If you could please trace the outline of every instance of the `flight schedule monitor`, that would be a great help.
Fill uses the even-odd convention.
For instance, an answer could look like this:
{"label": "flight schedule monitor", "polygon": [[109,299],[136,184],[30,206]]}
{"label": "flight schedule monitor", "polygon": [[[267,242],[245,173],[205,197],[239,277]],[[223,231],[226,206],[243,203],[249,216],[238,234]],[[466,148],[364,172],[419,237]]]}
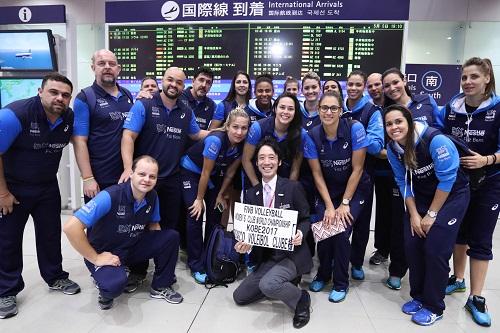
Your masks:
{"label": "flight schedule monitor", "polygon": [[190,79],[197,67],[208,66],[215,72],[215,83],[228,84],[237,70],[245,70],[253,78],[260,74],[269,73],[279,80],[283,80],[288,74],[300,79],[309,69],[315,71],[322,79],[333,78],[344,80],[352,70],[360,69],[368,73],[381,72],[390,67],[400,67],[404,29],[404,23],[399,22],[389,23],[278,23],[202,24],[108,25],[109,49],[116,54],[122,67],[119,79],[137,82],[147,75],[160,79],[167,68],[171,66],[181,67]]}

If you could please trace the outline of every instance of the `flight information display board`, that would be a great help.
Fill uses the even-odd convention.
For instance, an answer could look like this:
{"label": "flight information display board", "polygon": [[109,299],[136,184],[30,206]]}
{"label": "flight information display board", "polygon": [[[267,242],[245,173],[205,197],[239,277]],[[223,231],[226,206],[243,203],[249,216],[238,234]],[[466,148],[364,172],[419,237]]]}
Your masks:
{"label": "flight information display board", "polygon": [[343,79],[354,69],[360,69],[368,73],[379,72],[391,67],[400,67],[404,27],[404,23],[267,23],[168,25],[108,25],[109,49],[115,53],[122,67],[119,79],[130,80],[138,80],[146,76],[160,78],[168,67],[175,66],[182,67],[190,78],[197,67],[204,65],[213,69],[218,80],[230,80],[237,70],[247,71],[252,77],[264,73],[269,73],[279,80],[289,75],[299,78],[307,71],[312,70],[323,78],[332,77]]}

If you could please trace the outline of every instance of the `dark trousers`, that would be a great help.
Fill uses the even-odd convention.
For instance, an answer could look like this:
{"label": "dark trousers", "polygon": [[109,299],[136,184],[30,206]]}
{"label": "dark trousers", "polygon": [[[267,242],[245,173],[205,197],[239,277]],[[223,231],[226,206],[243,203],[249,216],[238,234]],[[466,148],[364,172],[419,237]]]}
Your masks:
{"label": "dark trousers", "polygon": [[[394,178],[390,175],[385,176],[375,176],[374,179],[376,202],[375,227],[374,240],[374,245],[378,252],[385,257],[389,256],[391,245],[391,227],[393,222],[392,217],[392,203],[393,189],[395,185]],[[402,224],[402,218],[398,221]]]}
{"label": "dark trousers", "polygon": [[[157,191],[159,202],[161,219],[160,224],[162,230],[174,229],[175,230],[181,214],[182,197],[181,190],[180,177],[179,172],[164,179],[158,180],[155,190]],[[149,263],[147,260],[142,262],[137,262],[129,267],[132,274],[135,274],[141,276],[146,276]]]}
{"label": "dark trousers", "polygon": [[408,265],[406,260],[404,240],[404,218],[405,214],[404,207],[404,202],[402,197],[396,184],[394,183],[391,208],[392,207],[390,237],[390,256],[389,275],[401,278],[405,275],[408,269]]}
{"label": "dark trousers", "polygon": [[479,260],[493,260],[492,247],[492,239],[495,227],[500,216],[500,174],[493,177],[487,178],[481,188],[475,191],[471,191],[471,199],[457,238],[457,244],[467,244],[469,248],[466,253],[472,258]]}
{"label": "dark trousers", "polygon": [[290,258],[285,258],[277,262],[271,259],[259,265],[258,269],[245,278],[233,293],[233,298],[236,304],[241,305],[246,305],[267,297],[280,300],[294,311],[302,293],[296,285],[290,282],[297,277],[297,272],[295,264]]}
{"label": "dark trousers", "polygon": [[206,216],[206,220],[204,236],[202,231],[203,227],[203,213],[197,220],[191,216],[188,209],[193,203],[197,197],[198,187],[200,175],[184,169],[181,172],[181,179],[183,186],[182,192],[185,210],[187,210],[186,219],[187,253],[188,256],[187,261],[188,265],[192,272],[205,272],[205,261],[203,257],[204,241],[208,241],[210,235],[215,225],[221,222],[222,213],[214,207],[220,187],[217,183],[213,189],[207,188],[204,199],[205,203]]}
{"label": "dark trousers", "polygon": [[363,265],[366,248],[369,238],[370,228],[370,224],[373,200],[373,182],[370,180],[370,184],[366,185],[367,187],[366,195],[364,201],[364,206],[359,216],[353,226],[351,245],[351,254],[350,261],[353,266],[360,267]]}
{"label": "dark trousers", "polygon": [[45,282],[50,285],[59,279],[68,278],[68,273],[62,270],[61,239],[61,199],[57,180],[48,184],[38,185],[21,185],[7,184],[10,191],[21,204],[15,205],[12,214],[0,216],[0,297],[17,295],[24,287],[24,282],[22,278],[23,260],[22,248],[24,229],[30,214],[33,218],[36,241],[37,259],[40,273]]}
{"label": "dark trousers", "polygon": [[128,254],[122,261],[121,266],[105,266],[97,267],[85,259],[85,263],[96,283],[102,296],[106,298],[116,298],[122,293],[127,283],[127,276],[125,266],[144,261],[153,258],[155,265],[155,270],[152,282],[151,287],[157,290],[171,286],[173,283],[175,268],[178,256],[179,236],[176,230],[171,230],[151,231],[147,231],[142,234],[137,242],[133,247],[129,249]]}
{"label": "dark trousers", "polygon": [[[331,279],[333,274],[333,289],[339,291],[348,289],[349,283],[349,275],[348,271],[349,265],[349,259],[351,255],[351,245],[349,240],[353,227],[350,225],[344,232],[318,242],[317,246],[318,250],[319,265],[317,275],[317,279],[326,282]],[[353,225],[357,224],[357,220],[364,209],[365,202],[364,196],[368,194],[358,189],[355,193],[351,201],[350,208],[350,212],[354,220]],[[323,216],[325,208],[323,201],[316,206],[316,211]],[[336,208],[341,204],[342,196],[332,200]]]}
{"label": "dark trousers", "polygon": [[[469,201],[470,193],[468,188],[462,188],[451,192],[447,200],[438,213],[437,217],[429,232],[425,238],[421,238],[417,235],[412,236],[410,224],[408,215],[405,216],[405,225],[404,229],[406,254],[409,267],[410,293],[411,297],[423,303],[423,306],[434,313],[441,315],[445,307],[444,300],[449,271],[449,262],[453,249],[458,231]],[[421,216],[425,215],[426,210],[418,209]]]}

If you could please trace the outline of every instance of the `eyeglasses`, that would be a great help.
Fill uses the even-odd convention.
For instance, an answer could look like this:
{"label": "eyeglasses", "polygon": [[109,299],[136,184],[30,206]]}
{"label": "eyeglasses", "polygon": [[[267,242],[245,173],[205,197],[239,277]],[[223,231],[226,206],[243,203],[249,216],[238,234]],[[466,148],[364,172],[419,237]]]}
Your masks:
{"label": "eyeglasses", "polygon": [[326,112],[331,111],[333,113],[338,113],[341,109],[341,107],[336,105],[330,105],[332,106],[325,105],[321,105],[320,108],[319,108],[322,113],[328,113]]}

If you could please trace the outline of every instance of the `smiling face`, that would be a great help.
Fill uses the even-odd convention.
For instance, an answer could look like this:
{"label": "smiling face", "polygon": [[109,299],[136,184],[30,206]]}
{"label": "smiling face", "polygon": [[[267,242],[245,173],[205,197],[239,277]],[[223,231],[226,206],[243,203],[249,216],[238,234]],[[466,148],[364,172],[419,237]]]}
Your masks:
{"label": "smiling face", "polygon": [[186,78],[183,71],[176,67],[172,67],[167,69],[164,75],[162,82],[162,91],[168,98],[173,99],[177,99],[181,95],[184,88],[184,82]]}
{"label": "smiling face", "polygon": [[332,81],[334,80],[329,80],[324,83],[323,89],[323,93],[331,92],[333,91],[340,92],[340,89],[337,83],[338,82]]}
{"label": "smiling face", "polygon": [[356,101],[360,99],[363,95],[363,94],[365,87],[365,83],[363,77],[360,75],[352,75],[348,78],[347,85],[347,95],[350,100]]}
{"label": "smiling face", "polygon": [[483,95],[485,92],[487,84],[490,82],[490,76],[482,72],[480,67],[476,65],[472,65],[464,68],[462,72],[461,79],[461,86],[464,93],[467,97],[475,97]]}
{"label": "smiling face", "polygon": [[257,153],[257,166],[259,170],[262,175],[262,179],[266,182],[270,181],[277,173],[278,168],[281,163],[279,159],[278,155],[271,147],[267,145],[263,145]]}
{"label": "smiling face", "polygon": [[273,87],[269,82],[260,82],[255,88],[255,93],[257,101],[261,106],[265,107],[269,107],[271,104],[271,99],[273,95],[274,92]]}
{"label": "smiling face", "polygon": [[319,98],[321,89],[320,84],[317,80],[313,79],[305,79],[302,88],[302,92],[304,96],[307,101],[317,101]]}
{"label": "smiling face", "polygon": [[295,108],[295,103],[293,99],[289,97],[284,97],[280,98],[276,107],[276,121],[283,125],[289,126],[292,121],[294,117],[296,111]]}
{"label": "smiling face", "polygon": [[297,82],[291,82],[287,84],[286,87],[285,91],[295,96],[299,95],[298,94],[299,87]]}
{"label": "smiling face", "polygon": [[227,128],[227,134],[231,144],[235,145],[242,142],[246,137],[248,132],[249,124],[249,117],[244,117],[238,116],[240,117],[235,117],[235,119],[230,122]]}
{"label": "smiling face", "polygon": [[336,96],[324,96],[321,100],[319,107],[319,113],[321,121],[324,126],[330,126],[338,123],[341,114],[342,108],[338,99]]}
{"label": "smiling face", "polygon": [[235,90],[237,95],[241,96],[245,96],[247,94],[249,87],[249,82],[246,76],[242,74],[239,74],[236,78],[234,84]]}
{"label": "smiling face", "polygon": [[384,77],[383,82],[383,87],[385,95],[391,99],[398,104],[405,104],[400,102],[407,98],[409,98],[407,94],[405,89],[406,83],[397,73],[390,73]]}
{"label": "smiling face", "polygon": [[404,116],[402,112],[398,110],[388,110],[384,118],[385,120],[385,128],[388,135],[390,139],[400,144],[405,145],[408,133],[409,125],[407,120]]}
{"label": "smiling face", "polygon": [[153,189],[157,182],[158,166],[157,164],[147,159],[142,159],[137,162],[134,170],[130,176],[132,189],[137,193],[142,196],[144,195]]}

